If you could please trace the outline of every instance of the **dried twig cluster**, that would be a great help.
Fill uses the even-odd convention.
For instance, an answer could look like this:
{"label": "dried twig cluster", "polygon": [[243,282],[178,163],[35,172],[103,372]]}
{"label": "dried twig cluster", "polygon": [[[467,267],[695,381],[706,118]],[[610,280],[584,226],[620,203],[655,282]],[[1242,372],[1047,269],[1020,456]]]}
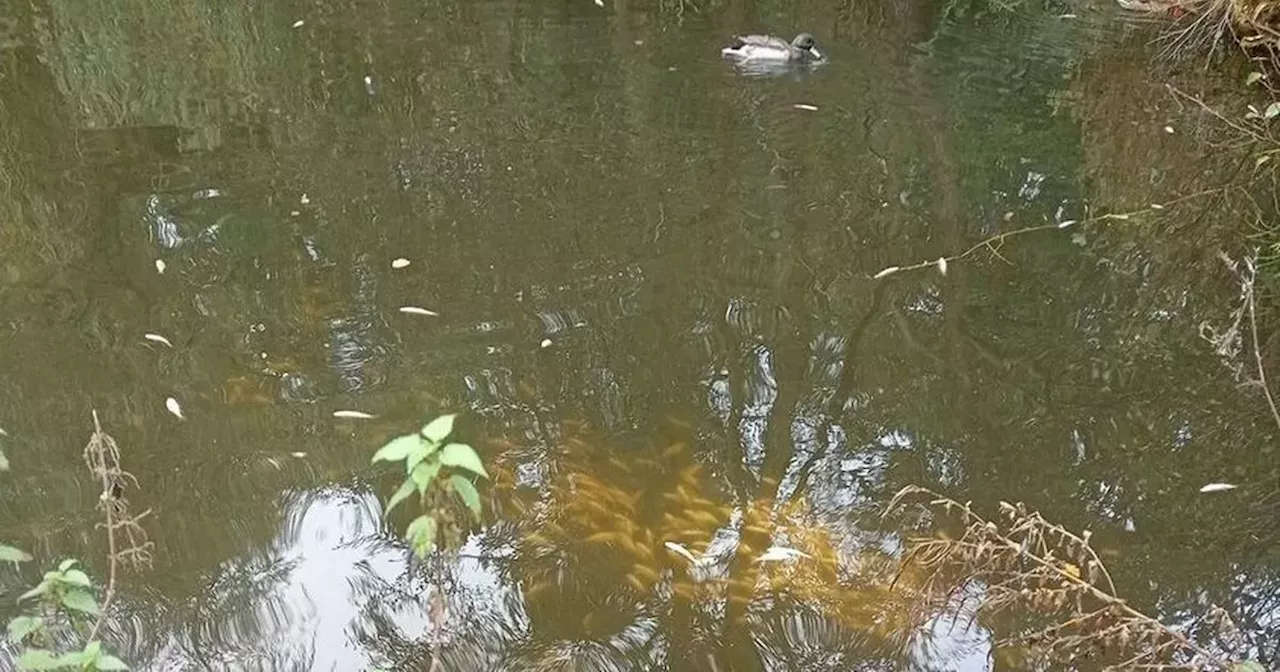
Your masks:
{"label": "dried twig cluster", "polygon": [[[1257,324],[1255,291],[1258,251],[1254,251],[1237,262],[1224,253],[1218,255],[1239,281],[1240,291],[1238,304],[1230,314],[1228,327],[1220,331],[1206,321],[1200,325],[1200,335],[1213,346],[1216,353],[1244,386],[1260,388],[1276,425],[1280,429],[1280,410],[1268,385]],[[1252,367],[1247,367],[1240,357],[1247,347]],[[1245,337],[1246,332],[1248,336],[1247,344]]]}
{"label": "dried twig cluster", "polygon": [[133,475],[121,468],[119,448],[115,440],[103,430],[95,409],[93,413],[94,429],[82,456],[89,470],[99,481],[101,488],[97,508],[104,518],[99,527],[105,528],[108,544],[108,579],[99,616],[87,640],[92,641],[102,626],[116,590],[117,567],[122,563],[136,569],[150,565],[153,546],[139,522],[151,512],[148,510],[135,516],[130,515],[128,502],[123,491],[131,484],[136,488],[137,482]]}
{"label": "dried twig cluster", "polygon": [[[964,504],[921,487],[908,486],[895,495],[888,511],[901,510],[914,501],[929,515],[951,516],[963,527],[958,538],[927,537],[912,539],[902,567],[924,568],[924,590],[944,596],[957,618],[982,619],[984,626],[1009,633],[996,640],[996,648],[1020,648],[1045,662],[1098,663],[1102,669],[1220,670],[1239,669],[1229,655],[1206,647],[1185,634],[1135,609],[1119,596],[1105,566],[1091,545],[1088,530],[1078,535],[1027,510],[1023,504],[1000,503],[1000,521],[986,519]],[[1217,609],[1219,622],[1226,616]]]}

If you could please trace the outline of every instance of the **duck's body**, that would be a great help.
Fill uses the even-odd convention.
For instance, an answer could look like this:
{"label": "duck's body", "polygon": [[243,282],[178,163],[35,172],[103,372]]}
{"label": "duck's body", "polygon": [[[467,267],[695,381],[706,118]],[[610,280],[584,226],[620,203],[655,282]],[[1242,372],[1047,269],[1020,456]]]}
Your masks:
{"label": "duck's body", "polygon": [[798,63],[823,61],[825,57],[818,51],[814,37],[808,33],[801,33],[789,42],[782,38],[769,35],[736,35],[729,46],[722,49],[722,55],[740,61],[767,62],[789,62]]}

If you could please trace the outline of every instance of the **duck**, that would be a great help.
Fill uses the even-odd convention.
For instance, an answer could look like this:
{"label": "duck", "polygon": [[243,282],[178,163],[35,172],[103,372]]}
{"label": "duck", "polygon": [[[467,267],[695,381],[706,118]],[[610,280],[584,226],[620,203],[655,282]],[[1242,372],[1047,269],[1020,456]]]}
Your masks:
{"label": "duck", "polygon": [[796,62],[818,62],[826,59],[816,47],[816,41],[810,33],[802,32],[789,42],[782,38],[770,35],[735,35],[730,45],[721,50],[723,56],[743,61]]}

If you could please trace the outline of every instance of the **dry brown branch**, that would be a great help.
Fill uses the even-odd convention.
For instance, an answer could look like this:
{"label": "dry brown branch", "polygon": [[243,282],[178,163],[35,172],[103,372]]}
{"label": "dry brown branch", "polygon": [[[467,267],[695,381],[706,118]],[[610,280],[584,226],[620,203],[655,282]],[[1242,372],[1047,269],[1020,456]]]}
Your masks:
{"label": "dry brown branch", "polygon": [[134,569],[150,564],[152,544],[139,523],[150,511],[134,516],[129,516],[128,503],[122,492],[131,482],[136,488],[137,482],[133,475],[121,469],[119,448],[115,440],[103,430],[96,409],[92,413],[95,428],[84,450],[83,457],[89,470],[99,481],[101,489],[96,508],[103,514],[104,522],[98,525],[106,530],[108,549],[108,579],[100,612],[89,633],[87,641],[93,641],[103,625],[116,592],[118,566],[123,562]]}
{"label": "dry brown branch", "polygon": [[[907,486],[894,496],[884,514],[904,510],[910,498],[924,515],[952,515],[964,528],[957,538],[933,536],[909,539],[902,570],[911,565],[932,569],[924,587],[949,595],[972,591],[980,594],[973,618],[984,617],[994,624],[1001,617],[1013,616],[1013,633],[996,638],[997,647],[1024,646],[1046,661],[1096,660],[1114,661],[1104,669],[1231,670],[1236,663],[1229,656],[1206,648],[1181,632],[1140,611],[1121,599],[1108,572],[1090,543],[1090,532],[1076,534],[1026,509],[1025,505],[1000,502],[1000,522],[980,516],[971,506],[917,486]],[[1214,615],[1221,623],[1226,613],[1216,609]]]}
{"label": "dry brown branch", "polygon": [[1009,264],[1008,260],[998,253],[997,244],[1003,244],[1007,239],[1030,233],[1055,229],[1063,229],[1090,223],[1099,223],[1130,220],[1137,216],[1164,210],[1175,205],[1207,195],[1219,193],[1221,189],[1208,189],[1173,199],[1164,203],[1155,203],[1143,208],[1125,213],[1112,213],[1088,217],[1078,220],[1069,220],[1059,223],[1039,225],[1003,232],[979,241],[960,253],[908,265],[890,266],[875,274],[872,279],[879,279],[903,272],[928,268],[939,268],[943,273],[949,264],[966,258],[985,248]]}
{"label": "dry brown branch", "polygon": [[[1280,430],[1280,411],[1268,384],[1260,344],[1256,315],[1255,285],[1257,277],[1257,264],[1258,252],[1255,248],[1252,254],[1243,258],[1238,262],[1221,252],[1219,256],[1231,271],[1238,277],[1240,285],[1240,296],[1238,305],[1230,314],[1228,327],[1220,332],[1207,322],[1200,324],[1200,335],[1214,346],[1215,353],[1222,357],[1225,364],[1246,386],[1255,386],[1261,389],[1275,424]],[[1254,369],[1252,378],[1238,358],[1245,342],[1242,327],[1247,327],[1249,332],[1249,348]]]}

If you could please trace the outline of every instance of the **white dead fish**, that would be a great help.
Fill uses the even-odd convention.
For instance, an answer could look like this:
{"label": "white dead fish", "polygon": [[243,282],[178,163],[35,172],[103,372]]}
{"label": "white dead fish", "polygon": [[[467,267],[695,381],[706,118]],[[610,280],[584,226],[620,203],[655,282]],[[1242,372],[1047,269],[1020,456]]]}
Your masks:
{"label": "white dead fish", "polygon": [[429,316],[439,316],[439,313],[423,308],[415,306],[402,306],[398,309],[401,313]]}
{"label": "white dead fish", "polygon": [[298,451],[296,452],[292,452],[291,454],[293,457],[301,459],[301,458],[305,458],[308,454],[305,452]]}
{"label": "white dead fish", "polygon": [[296,29],[301,27],[305,24],[305,20],[299,19],[292,24],[292,27]]}
{"label": "white dead fish", "polygon": [[412,263],[409,259],[401,257],[401,258],[394,259],[391,263],[391,267],[394,269],[402,269],[407,267]]}
{"label": "white dead fish", "polygon": [[899,271],[901,267],[895,266],[890,266],[880,271],[873,276],[873,279],[879,279],[890,275]]}
{"label": "white dead fish", "polygon": [[173,347],[172,343],[165,337],[154,333],[145,333],[143,337],[147,340],[159,343],[171,348]]}
{"label": "white dead fish", "polygon": [[817,111],[819,108],[816,106],[809,104],[798,103],[793,105],[793,108],[796,109],[810,111]]}
{"label": "white dead fish", "polygon": [[544,349],[551,346],[553,343],[551,339],[547,338],[540,341],[540,347]]}
{"label": "white dead fish", "polygon": [[796,549],[778,546],[774,546],[767,549],[766,552],[756,559],[756,562],[766,562],[792,560],[802,557],[812,559],[812,556]]}
{"label": "white dead fish", "polygon": [[714,558],[709,556],[697,557],[683,545],[677,542],[667,541],[664,544],[665,547],[688,560],[694,567],[703,567],[713,563]]}
{"label": "white dead fish", "polygon": [[185,419],[179,403],[174,397],[168,397],[165,401],[165,406],[167,410],[179,419]]}
{"label": "white dead fish", "polygon": [[337,418],[360,419],[374,419],[376,416],[361,411],[351,410],[338,410],[333,412],[333,416]]}
{"label": "white dead fish", "polygon": [[300,203],[304,205],[309,204],[310,202],[309,196],[305,193],[303,193],[300,199]]}
{"label": "white dead fish", "polygon": [[946,257],[939,257],[935,263],[941,275],[946,276],[948,268],[948,263]]}
{"label": "white dead fish", "polygon": [[162,274],[166,271],[166,266],[165,262],[161,259],[155,259],[155,267],[158,273]]}
{"label": "white dead fish", "polygon": [[1199,492],[1204,493],[1208,493],[1224,491],[1235,489],[1239,486],[1234,484],[1224,483],[1209,483],[1200,488]]}

